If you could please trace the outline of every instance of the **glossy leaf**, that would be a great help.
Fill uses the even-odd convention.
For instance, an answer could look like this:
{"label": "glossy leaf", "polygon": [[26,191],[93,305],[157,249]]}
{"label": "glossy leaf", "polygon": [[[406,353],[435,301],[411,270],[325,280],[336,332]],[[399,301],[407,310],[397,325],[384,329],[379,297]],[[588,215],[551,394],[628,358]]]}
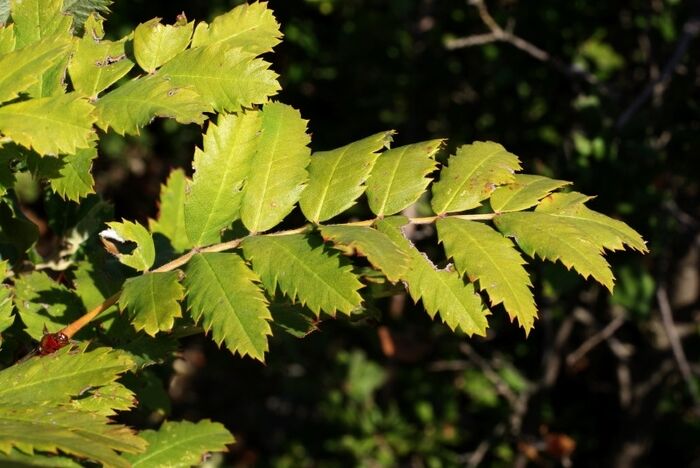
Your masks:
{"label": "glossy leaf", "polygon": [[241,49],[231,49],[224,43],[185,50],[160,68],[158,74],[168,79],[174,86],[191,87],[210,105],[217,111],[235,112],[253,105],[266,103],[269,97],[277,93],[280,89],[276,73],[269,69],[270,64]]}
{"label": "glossy leaf", "polygon": [[101,232],[100,235],[104,243],[111,243],[124,244],[128,242],[137,244],[131,253],[122,253],[119,251],[109,251],[118,258],[120,262],[139,271],[144,271],[149,269],[153,264],[155,260],[155,247],[150,233],[141,224],[128,221],[107,223],[110,229]]}
{"label": "glossy leaf", "polygon": [[186,49],[189,44],[194,28],[194,22],[187,23],[187,19],[181,14],[174,25],[162,25],[159,17],[140,24],[134,30],[134,39],[133,43],[135,60],[146,72],[151,73]]}
{"label": "glossy leaf", "polygon": [[491,195],[490,202],[492,209],[497,212],[521,211],[538,204],[540,200],[548,195],[553,191],[557,189],[570,184],[570,182],[534,175],[522,174],[516,174],[515,179],[513,183],[496,188]]}
{"label": "glossy leaf", "polygon": [[462,211],[478,207],[481,201],[488,198],[497,186],[514,182],[514,172],[521,169],[518,158],[504,149],[502,145],[492,142],[476,142],[472,144],[461,146],[454,155],[449,158],[448,165],[441,170],[440,179],[433,186],[432,190],[433,194],[432,205],[434,212],[439,214]]}
{"label": "glossy leaf", "polygon": [[185,200],[186,188],[189,181],[182,169],[175,169],[170,174],[165,184],[161,186],[158,216],[157,220],[149,219],[149,228],[152,233],[160,233],[167,237],[170,241],[175,251],[183,251],[191,246],[185,227]]}
{"label": "glossy leaf", "polygon": [[269,294],[273,296],[277,288],[291,299],[305,305],[318,316],[321,311],[333,316],[338,311],[349,314],[361,303],[362,299],[358,292],[362,285],[352,272],[351,267],[342,265],[338,256],[325,252],[322,245],[313,246],[304,234],[280,236],[259,236],[246,238],[242,245],[245,256],[252,264]]}
{"label": "glossy leaf", "polygon": [[[0,103],[19,97],[20,92],[26,91],[33,85],[39,82],[44,72],[55,66],[68,56],[70,48],[70,43],[67,39],[52,37],[42,41],[31,44],[21,49],[10,52],[0,56],[0,67],[3,71],[0,75]],[[0,31],[8,29],[0,28]]]}
{"label": "glossy leaf", "polygon": [[25,147],[33,149],[41,155],[64,153],[73,153],[79,149],[89,147],[96,136],[92,126],[95,121],[93,114],[93,106],[80,96],[73,93],[29,100],[0,107],[0,132],[11,138],[15,142]]}
{"label": "glossy leaf", "polygon": [[130,455],[126,457],[132,464],[132,468],[162,467],[191,466],[198,465],[207,453],[226,451],[226,445],[234,443],[234,438],[222,424],[204,419],[196,423],[185,421],[175,422],[166,420],[157,431],[147,430],[140,433],[141,437],[149,443],[146,451],[137,455]]}
{"label": "glossy leaf", "polygon": [[329,239],[336,243],[348,246],[354,249],[360,254],[367,257],[369,262],[384,273],[390,281],[396,283],[405,275],[409,262],[409,256],[385,234],[372,228],[363,226],[333,225],[320,227],[324,239]]}
{"label": "glossy leaf", "polygon": [[219,242],[221,238],[221,231],[230,226],[233,221],[239,218],[243,183],[251,169],[251,165],[259,142],[263,120],[260,112],[251,111],[237,115],[227,114],[220,115],[217,124],[211,123],[204,137],[203,150],[196,148],[193,165],[194,175],[184,204],[184,214],[187,233],[192,245],[201,246]]}
{"label": "glossy leaf", "polygon": [[271,51],[280,41],[282,34],[279,26],[266,2],[256,2],[251,4],[240,5],[228,12],[215,18],[211,24],[202,21],[197,25],[192,42],[192,47],[196,47],[223,42],[230,48],[235,48],[239,47],[246,51],[256,55]]}
{"label": "glossy leaf", "polygon": [[263,106],[261,131],[257,145],[257,149],[252,161],[251,170],[244,189],[241,210],[241,218],[246,228],[252,232],[263,232],[275,226],[292,210],[305,186],[308,175],[306,169],[310,156],[309,144],[310,138],[306,131],[307,121],[301,118],[300,113],[292,107],[278,103],[271,103]]}
{"label": "glossy leaf", "polygon": [[205,330],[212,333],[213,340],[220,345],[223,341],[230,351],[244,356],[248,355],[263,362],[265,353],[268,349],[267,336],[271,334],[269,322],[271,318],[266,299],[258,284],[258,276],[250,270],[241,257],[232,253],[201,253],[192,257],[186,268],[186,276],[184,282],[188,297],[188,307],[195,321],[202,323]]}
{"label": "glossy leaf", "polygon": [[438,237],[444,245],[448,257],[452,257],[460,274],[468,276],[471,281],[478,281],[479,288],[487,293],[493,306],[502,304],[512,320],[516,318],[527,334],[532,329],[537,312],[533,295],[530,289],[532,285],[528,274],[523,267],[525,262],[510,240],[483,223],[455,218],[444,218],[437,221]]}
{"label": "glossy leaf", "polygon": [[191,87],[180,87],[158,76],[149,76],[133,80],[104,95],[96,102],[97,124],[104,130],[111,128],[119,134],[138,134],[140,128],[146,125],[156,117],[174,118],[177,122],[185,124],[192,123],[202,124],[206,118],[203,114],[212,110],[210,105]]}
{"label": "glossy leaf", "polygon": [[301,197],[300,206],[305,216],[310,220],[316,223],[329,219],[347,209],[354,204],[356,199],[366,190],[364,184],[371,171],[377,158],[377,152],[390,144],[393,131],[382,132],[333,150],[313,153],[309,166],[309,182]]}
{"label": "glossy leaf", "polygon": [[415,203],[424,192],[431,180],[427,175],[435,169],[437,164],[433,158],[445,140],[431,140],[424,142],[403,146],[386,151],[379,156],[367,182],[367,196],[371,210],[378,216],[382,216],[395,214]]}
{"label": "glossy leaf", "polygon": [[424,308],[433,319],[437,313],[442,319],[453,331],[458,327],[469,336],[474,334],[485,336],[488,324],[486,318],[490,313],[483,305],[481,299],[475,290],[473,284],[464,282],[458,273],[450,270],[438,270],[426,256],[415,248],[411,242],[404,237],[401,227],[406,224],[407,219],[403,217],[392,217],[378,222],[377,228],[388,235],[410,258],[409,267],[403,278],[407,285],[408,291],[415,302],[422,300]]}
{"label": "glossy leaf", "polygon": [[129,313],[131,322],[137,331],[142,329],[149,335],[154,336],[160,331],[170,331],[173,327],[175,317],[181,317],[180,301],[184,298],[184,290],[179,281],[179,271],[174,271],[149,273],[131,278],[126,281],[119,299],[119,307]]}

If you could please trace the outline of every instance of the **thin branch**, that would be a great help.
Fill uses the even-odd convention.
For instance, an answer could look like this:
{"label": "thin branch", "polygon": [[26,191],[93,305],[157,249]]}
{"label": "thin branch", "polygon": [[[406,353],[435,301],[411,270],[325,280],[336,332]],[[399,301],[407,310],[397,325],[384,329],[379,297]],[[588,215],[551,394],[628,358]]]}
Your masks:
{"label": "thin branch", "polygon": [[663,71],[657,79],[651,81],[620,116],[617,121],[616,126],[619,129],[626,125],[630,119],[646,102],[654,92],[659,97],[665,92],[676,68],[685,55],[689,46],[692,41],[700,32],[700,17],[695,16],[686,21],[683,27],[683,33],[677,43],[675,50],[664,67]]}
{"label": "thin branch", "polygon": [[572,65],[568,65],[559,59],[528,41],[514,34],[510,29],[504,29],[494,20],[487,7],[484,0],[469,0],[469,4],[476,8],[483,23],[491,32],[447,40],[444,47],[451,50],[497,42],[505,42],[526,53],[537,60],[549,64],[560,72],[569,77],[581,79],[591,85],[598,85],[598,81],[595,76],[582,69]]}
{"label": "thin branch", "polygon": [[[226,242],[219,243],[204,247],[198,247],[153,270],[153,272],[165,272],[172,271],[184,265],[194,256],[199,253],[222,252],[235,249],[248,237],[259,236],[283,236],[303,233],[313,229],[314,225],[308,224],[298,228],[268,233],[256,233]],[[121,290],[105,300],[99,305],[56,333],[65,335],[69,339],[99,315],[117,302],[121,294]],[[446,216],[442,215],[427,217],[408,218],[408,224],[430,224],[444,217],[451,217],[461,219],[477,221],[486,221],[494,218],[497,213],[488,213],[486,214],[460,215]],[[345,224],[355,226],[371,226],[377,222],[377,218],[367,220],[352,222]]]}
{"label": "thin branch", "polygon": [[687,359],[677,330],[674,321],[671,306],[665,286],[661,285],[656,292],[657,300],[662,319],[662,323],[668,337],[676,363],[682,376],[686,383],[689,393],[696,405],[700,404],[700,400],[696,383],[693,377],[691,369]]}
{"label": "thin branch", "polygon": [[615,319],[608,323],[606,326],[590,337],[575,350],[567,356],[566,361],[567,365],[571,367],[575,364],[594,348],[604,341],[611,337],[625,322],[625,318],[624,315],[618,315]]}

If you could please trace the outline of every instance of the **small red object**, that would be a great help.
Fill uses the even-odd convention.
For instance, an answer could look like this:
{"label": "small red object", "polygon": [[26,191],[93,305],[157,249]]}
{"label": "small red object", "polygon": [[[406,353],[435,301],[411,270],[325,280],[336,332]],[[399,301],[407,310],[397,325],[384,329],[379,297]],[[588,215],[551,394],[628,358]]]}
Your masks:
{"label": "small red object", "polygon": [[51,354],[55,352],[68,344],[69,340],[67,336],[61,332],[54,333],[45,333],[40,341],[38,349],[38,353],[43,356]]}

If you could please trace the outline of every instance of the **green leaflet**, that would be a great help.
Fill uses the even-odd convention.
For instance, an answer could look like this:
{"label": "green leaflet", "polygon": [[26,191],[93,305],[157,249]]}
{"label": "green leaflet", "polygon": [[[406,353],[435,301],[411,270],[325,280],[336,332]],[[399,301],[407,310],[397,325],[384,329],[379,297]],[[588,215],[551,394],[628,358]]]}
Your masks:
{"label": "green leaflet", "polygon": [[241,209],[241,219],[246,228],[253,233],[265,231],[277,225],[292,210],[304,188],[308,175],[306,169],[310,156],[309,144],[311,138],[306,132],[307,121],[301,118],[300,113],[290,106],[278,103],[269,103],[263,107],[261,131],[257,147],[243,194]]}
{"label": "green leaflet", "polygon": [[113,382],[98,388],[93,389],[79,399],[73,400],[71,403],[72,407],[79,410],[94,413],[103,416],[114,416],[117,411],[125,411],[130,409],[138,404],[134,393],[123,385],[117,382]]}
{"label": "green leaflet", "polygon": [[137,26],[134,33],[134,54],[137,62],[145,72],[151,73],[186,49],[189,44],[194,28],[194,22],[188,23],[183,13],[178,18],[174,25],[164,25],[160,23],[160,18],[155,18]]}
{"label": "green leaflet", "polygon": [[95,138],[95,133],[92,126],[95,121],[93,114],[93,106],[80,96],[73,93],[29,100],[0,107],[0,132],[11,138],[15,142],[27,148],[33,149],[41,155],[64,153],[74,153],[79,149],[89,147]]}
{"label": "green leaflet", "polygon": [[498,215],[494,219],[495,224],[503,234],[514,238],[522,250],[533,258],[536,254],[546,260],[554,261],[559,260],[569,269],[573,268],[585,278],[592,276],[599,282],[612,291],[614,283],[614,278],[610,267],[602,255],[602,248],[594,243],[588,234],[548,213],[530,212],[517,212]]}
{"label": "green leaflet", "polygon": [[155,247],[150,233],[141,224],[128,221],[107,223],[110,229],[99,233],[104,243],[109,243],[115,241],[121,244],[128,242],[132,242],[137,245],[130,254],[120,253],[113,243],[112,246],[116,252],[110,251],[118,258],[120,262],[139,271],[146,271],[152,266],[155,260]]}
{"label": "green leaflet", "polygon": [[355,201],[365,190],[364,183],[371,171],[377,158],[377,152],[390,144],[393,131],[382,132],[333,150],[313,153],[309,166],[309,182],[300,199],[300,206],[305,217],[315,223],[329,219],[353,205]]}
{"label": "green leaflet", "polygon": [[404,276],[408,267],[409,257],[385,234],[369,227],[359,226],[337,225],[333,226],[321,226],[321,232],[325,240],[329,239],[336,243],[350,246],[366,257],[371,264],[382,271],[390,281],[396,283]]}
{"label": "green leaflet", "polygon": [[518,158],[504,149],[502,145],[492,142],[478,142],[468,145],[464,145],[457,149],[457,153],[449,158],[448,165],[441,170],[440,180],[434,184],[432,190],[433,194],[432,205],[434,212],[439,214],[462,211],[478,207],[481,201],[487,199],[498,185],[514,182],[514,172],[521,169]]}
{"label": "green leaflet", "polygon": [[304,304],[318,316],[322,311],[330,315],[335,315],[336,310],[349,315],[363,300],[358,292],[362,285],[352,272],[352,267],[341,265],[339,257],[325,252],[323,245],[314,246],[304,234],[280,236],[259,236],[246,238],[242,244],[245,257],[252,262],[253,268],[260,276],[262,282],[270,295],[274,295],[277,287],[292,300]]}
{"label": "green leaflet", "polygon": [[592,198],[576,192],[553,194],[542,201],[542,203],[537,207],[536,212],[547,213],[562,221],[572,225],[588,236],[589,240],[598,246],[610,250],[621,250],[628,246],[640,252],[648,252],[645,242],[639,234],[624,223],[589,209],[583,204]]}
{"label": "green leaflet", "polygon": [[233,221],[239,218],[243,182],[251,170],[251,164],[257,148],[263,123],[261,112],[251,111],[237,115],[221,114],[216,125],[211,122],[204,137],[203,150],[196,149],[193,163],[194,175],[185,201],[184,212],[187,234],[192,245],[201,246],[219,242],[221,238],[221,231],[230,226]]}
{"label": "green leaflet", "polygon": [[515,179],[513,183],[496,188],[491,195],[490,202],[492,209],[496,212],[521,211],[531,207],[537,205],[540,200],[548,195],[555,190],[572,183],[566,181],[553,179],[536,175],[522,174],[515,174]]}
{"label": "green leaflet", "polygon": [[467,275],[472,282],[478,280],[480,289],[486,291],[491,301],[492,307],[502,303],[512,321],[515,317],[528,335],[532,328],[537,311],[533,295],[530,289],[532,285],[528,274],[522,266],[526,263],[509,240],[483,223],[453,218],[444,218],[437,221],[438,237],[444,245],[448,257],[452,257],[460,274]]}
{"label": "green leaflet", "polygon": [[60,63],[67,57],[71,43],[65,38],[51,37],[39,42],[31,44],[19,50],[15,50],[4,55],[0,55],[0,67],[3,71],[0,75],[0,103],[19,97],[20,92],[26,91],[33,85],[39,82],[43,73]]}
{"label": "green leaflet", "polygon": [[68,69],[74,89],[78,92],[96,99],[98,94],[116,82],[130,71],[134,64],[126,55],[126,44],[130,37],[125,37],[116,42],[103,39],[104,33],[102,26],[102,21],[91,16],[86,26],[86,30],[82,38],[76,42],[75,50],[69,64]]}
{"label": "green leaflet", "polygon": [[192,466],[200,464],[204,455],[210,452],[220,452],[226,450],[226,445],[234,443],[234,438],[222,424],[204,419],[196,423],[185,421],[175,422],[166,420],[157,431],[147,430],[139,434],[149,443],[146,452],[136,455],[128,455],[124,457],[132,463],[132,468],[145,467],[157,467]]}
{"label": "green leaflet", "polygon": [[277,79],[277,74],[269,69],[270,64],[241,49],[231,49],[225,42],[186,50],[162,66],[158,74],[170,80],[174,86],[191,87],[210,105],[218,112],[236,112],[253,105],[266,103],[269,97],[275,94],[281,89]]}
{"label": "green leaflet", "polygon": [[36,467],[63,468],[83,468],[76,462],[71,458],[55,456],[48,456],[42,455],[36,452],[31,455],[26,454],[16,449],[12,449],[7,453],[0,452],[0,466],[23,468]]}
{"label": "green leaflet", "polygon": [[6,453],[14,447],[20,447],[26,451],[36,450],[55,452],[59,449],[64,453],[93,460],[108,466],[120,468],[129,468],[130,464],[116,452],[141,452],[146,448],[146,442],[132,433],[130,429],[122,425],[110,424],[106,417],[64,407],[55,408],[33,404],[23,407],[0,406],[0,451]]}
{"label": "green leaflet", "polygon": [[89,352],[76,352],[66,347],[53,354],[28,360],[0,371],[0,407],[12,405],[43,403],[56,405],[69,402],[72,396],[76,396],[89,387],[97,387],[109,384],[117,379],[119,375],[134,368],[134,363],[127,353],[106,348],[98,348]]}
{"label": "green leaflet", "polygon": [[6,23],[9,18],[10,10],[10,0],[0,0],[0,26],[6,26]]}
{"label": "green leaflet", "polygon": [[128,279],[125,283],[119,299],[119,308],[129,312],[131,322],[137,331],[144,330],[148,335],[154,336],[160,331],[168,331],[173,329],[175,317],[181,317],[180,301],[184,298],[184,290],[179,281],[179,271],[170,271],[168,272],[160,272],[148,273]]}
{"label": "green leaflet", "polygon": [[223,42],[230,48],[239,47],[246,51],[256,55],[272,51],[273,47],[280,43],[282,35],[279,25],[265,2],[256,2],[256,3],[240,5],[225,14],[216,17],[210,25],[205,22],[201,22],[197,25],[192,42],[192,47],[196,47]]}
{"label": "green leaflet", "polygon": [[202,321],[204,329],[212,332],[213,340],[219,345],[225,341],[227,348],[234,353],[238,352],[242,356],[249,355],[257,360],[264,361],[264,355],[268,348],[267,336],[272,333],[268,322],[271,318],[266,299],[258,284],[258,277],[237,254],[229,253],[201,253],[192,257],[186,268],[186,277],[184,281],[188,298],[188,306],[195,321]]}
{"label": "green leaflet", "polygon": [[433,158],[445,140],[431,140],[424,142],[403,146],[386,151],[379,156],[367,182],[367,196],[371,210],[380,217],[397,213],[411,205],[424,193],[431,179],[425,176],[433,171],[437,164]]}
{"label": "green leaflet", "polygon": [[97,124],[104,130],[111,128],[121,135],[130,134],[138,134],[140,128],[146,125],[156,117],[174,118],[177,122],[185,124],[190,123],[202,124],[206,118],[203,114],[213,110],[192,87],[179,87],[157,75],[153,75],[133,80],[104,95],[96,102]]}
{"label": "green leaflet", "polygon": [[28,44],[36,42],[44,38],[58,34],[67,33],[70,29],[72,22],[72,18],[62,14],[61,10],[62,4],[62,0],[13,0],[11,16],[14,24],[17,41],[16,47],[21,48]]}
{"label": "green leaflet", "polygon": [[424,307],[432,319],[438,312],[444,322],[454,331],[458,326],[465,334],[485,336],[488,324],[486,318],[490,312],[484,308],[480,297],[475,291],[473,284],[464,282],[457,272],[446,270],[437,270],[427,257],[415,248],[409,240],[404,237],[400,227],[408,223],[405,217],[392,217],[379,221],[376,228],[385,233],[406,252],[410,259],[409,267],[403,279],[407,284],[408,291],[415,302],[422,300]]}
{"label": "green leaflet", "polygon": [[14,158],[14,152],[8,148],[4,148],[0,145],[0,197],[4,196],[8,191],[13,188],[16,181],[15,175],[11,165]]}
{"label": "green leaflet", "polygon": [[[10,327],[14,321],[14,315],[12,315],[13,305],[10,288],[4,284],[2,284],[6,275],[8,265],[6,261],[0,261],[0,333]],[[0,343],[2,342],[2,338],[0,336]]]}
{"label": "green leaflet", "polygon": [[110,11],[109,7],[113,2],[113,0],[63,0],[63,11],[73,16],[74,20],[74,26],[76,30],[82,29],[89,16],[94,13],[102,14],[104,17]]}
{"label": "green leaflet", "polygon": [[92,162],[97,156],[97,151],[95,147],[83,148],[71,154],[48,158],[30,158],[28,163],[34,175],[48,180],[52,189],[63,198],[78,202],[82,198],[93,192],[94,180],[91,173]]}
{"label": "green leaflet", "polygon": [[189,181],[182,169],[175,169],[170,174],[165,184],[161,186],[159,209],[157,220],[149,219],[149,228],[152,233],[161,233],[169,239],[174,250],[179,252],[191,247],[185,228],[185,198],[186,188]]}
{"label": "green leaflet", "polygon": [[[0,56],[9,53],[15,49],[16,42],[16,38],[14,32],[14,25],[10,24],[0,28]],[[2,7],[1,5],[2,1],[0,1],[0,16],[1,14]],[[2,25],[2,21],[0,17],[0,26]]]}
{"label": "green leaflet", "polygon": [[78,297],[64,286],[54,281],[45,273],[36,271],[16,278],[14,292],[16,305],[19,316],[26,327],[25,331],[36,340],[40,340],[45,328],[52,332],[56,332],[77,318],[85,311]]}
{"label": "green leaflet", "polygon": [[283,331],[295,337],[300,339],[307,336],[318,329],[317,325],[318,321],[317,317],[307,308],[299,304],[294,304],[287,302],[272,302],[270,305],[270,310],[272,317],[272,325],[273,329]]}

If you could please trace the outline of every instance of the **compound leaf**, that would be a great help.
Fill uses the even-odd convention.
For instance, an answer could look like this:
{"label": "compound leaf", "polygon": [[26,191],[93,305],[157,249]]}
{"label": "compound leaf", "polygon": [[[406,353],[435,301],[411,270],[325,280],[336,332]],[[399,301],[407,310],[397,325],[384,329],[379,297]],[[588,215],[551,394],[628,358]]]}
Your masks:
{"label": "compound leaf", "polygon": [[104,130],[111,128],[121,135],[130,134],[138,134],[140,128],[146,125],[156,117],[174,118],[177,122],[185,124],[192,123],[202,124],[206,118],[203,113],[211,112],[211,108],[192,87],[179,87],[155,74],[133,80],[117,88],[101,97],[95,104],[97,115],[97,124]]}
{"label": "compound leaf", "polygon": [[433,171],[437,164],[434,159],[435,154],[443,144],[444,140],[432,140],[404,146],[386,151],[379,156],[367,182],[367,196],[371,210],[378,216],[392,215],[401,211],[414,203],[424,193],[431,179],[425,176]]}
{"label": "compound leaf", "polygon": [[189,239],[193,245],[201,246],[219,242],[222,230],[230,226],[233,221],[239,218],[243,183],[249,172],[260,137],[260,132],[263,122],[260,112],[251,111],[237,115],[221,114],[216,125],[211,122],[204,137],[203,150],[196,149],[193,163],[194,175],[187,194],[184,207],[185,224]]}
{"label": "compound leaf", "polygon": [[160,68],[159,74],[170,80],[173,85],[193,88],[209,104],[217,111],[235,112],[245,108],[249,108],[254,104],[263,104],[280,89],[276,73],[269,69],[270,64],[239,48],[231,49],[224,43],[185,50]]}
{"label": "compound leaf", "polygon": [[52,452],[59,450],[67,454],[90,459],[108,466],[127,468],[131,465],[116,452],[141,452],[146,448],[146,442],[124,426],[110,423],[106,417],[65,407],[57,408],[40,406],[13,407],[0,406],[0,451],[6,453],[14,447],[19,447],[24,451],[38,450]]}
{"label": "compound leaf", "polygon": [[232,253],[201,253],[194,255],[187,265],[184,283],[187,291],[189,308],[195,321],[203,321],[204,330],[211,331],[214,341],[220,345],[224,340],[228,349],[243,356],[248,355],[263,362],[268,346],[267,336],[272,333],[268,322],[271,318],[266,299],[258,284],[258,276],[250,270],[241,257]]}
{"label": "compound leaf", "polygon": [[[110,229],[101,232],[100,235],[104,243],[108,246],[108,250],[118,258],[120,262],[139,271],[144,271],[149,269],[153,264],[155,260],[155,247],[151,235],[145,227],[138,223],[128,221],[122,222],[113,222],[107,223]],[[132,252],[128,254],[120,252],[113,244],[108,244],[112,240],[122,244],[129,242],[135,243],[136,245]]]}
{"label": "compound leaf", "polygon": [[228,12],[215,18],[210,25],[205,22],[198,23],[192,42],[192,47],[196,47],[223,42],[227,47],[234,48],[239,47],[246,51],[256,55],[271,51],[280,41],[282,36],[279,25],[265,2],[256,2],[256,3],[240,5]]}
{"label": "compound leaf", "polygon": [[21,145],[34,150],[41,155],[64,153],[74,153],[77,149],[89,147],[95,138],[95,133],[92,126],[95,121],[93,113],[93,106],[82,97],[74,93],[70,93],[19,102],[0,107],[0,132],[11,138],[15,142]]}
{"label": "compound leaf", "polygon": [[449,158],[448,165],[441,170],[440,180],[434,184],[432,189],[433,195],[432,206],[435,213],[440,214],[462,211],[478,207],[481,201],[487,199],[498,185],[514,182],[514,172],[521,168],[518,157],[506,151],[504,147],[494,142],[477,142],[461,146],[454,155]]}
{"label": "compound leaf", "polygon": [[[39,42],[28,45],[24,48],[0,55],[0,67],[3,71],[0,75],[0,103],[19,97],[20,92],[26,91],[33,85],[39,82],[44,72],[55,66],[67,57],[70,47],[70,42],[64,38],[51,37]],[[7,30],[7,28],[0,28],[0,31]]]}
{"label": "compound leaf", "polygon": [[134,368],[135,362],[124,352],[101,347],[89,352],[76,352],[68,346],[52,354],[38,358],[33,358],[0,371],[0,408],[12,405],[50,403],[55,405],[69,402],[72,396],[77,396],[87,388],[103,386],[112,383],[123,373]]}
{"label": "compound leaf", "polygon": [[196,423],[185,421],[175,422],[166,420],[157,431],[151,430],[142,431],[139,435],[149,443],[146,451],[137,455],[129,455],[125,456],[132,464],[132,468],[159,466],[191,466],[198,465],[206,453],[226,451],[226,445],[234,443],[234,438],[222,424],[205,420],[201,420]]}
{"label": "compound leaf", "polygon": [[138,64],[148,73],[152,73],[159,67],[173,58],[178,54],[186,49],[190,41],[194,27],[194,22],[188,22],[183,13],[178,18],[174,25],[162,25],[159,17],[138,25],[134,32],[134,55]]}
{"label": "compound leaf", "polygon": [[322,311],[333,316],[338,311],[348,314],[360,304],[362,299],[358,291],[362,285],[352,272],[351,266],[342,266],[339,257],[325,252],[323,245],[313,246],[307,236],[300,234],[281,236],[258,236],[246,238],[242,245],[245,258],[252,262],[253,268],[260,276],[263,284],[270,295],[274,295],[277,287],[292,300],[304,304],[317,315]]}
{"label": "compound leaf", "polygon": [[309,144],[310,138],[306,131],[307,121],[301,118],[300,113],[290,106],[278,103],[271,103],[264,106],[262,112],[261,129],[256,152],[252,160],[251,169],[244,189],[241,207],[241,219],[246,228],[252,232],[262,232],[275,226],[292,210],[305,186],[308,175],[306,169],[310,156]]}
{"label": "compound leaf", "polygon": [[104,416],[112,416],[116,414],[116,411],[125,411],[134,407],[137,403],[135,395],[131,390],[118,382],[113,382],[92,390],[83,395],[78,399],[71,401],[71,405],[78,410],[90,412]]}
{"label": "compound leaf", "polygon": [[371,171],[377,158],[377,152],[390,144],[393,131],[382,132],[333,150],[313,153],[309,166],[309,184],[301,195],[300,204],[302,211],[307,218],[316,223],[329,219],[353,205],[355,201],[365,190],[364,183]]}
{"label": "compound leaf", "polygon": [[410,257],[408,269],[403,278],[407,285],[408,291],[415,302],[422,300],[424,307],[432,319],[437,313],[447,325],[454,331],[457,327],[469,335],[476,334],[485,337],[487,325],[486,316],[490,313],[483,305],[481,299],[471,283],[465,283],[457,272],[446,270],[437,270],[430,260],[422,253],[416,249],[410,241],[404,237],[401,227],[407,223],[407,219],[403,217],[392,217],[379,221],[376,228],[388,235]]}
{"label": "compound leaf", "polygon": [[189,181],[182,169],[175,169],[170,174],[165,184],[161,186],[159,209],[157,220],[149,219],[149,228],[152,233],[160,233],[167,237],[175,251],[183,251],[191,246],[185,227],[185,202],[186,188]]}
{"label": "compound leaf", "polygon": [[168,272],[153,272],[130,278],[126,281],[119,299],[119,307],[129,312],[131,322],[137,331],[142,329],[148,334],[153,336],[160,331],[168,331],[172,329],[175,317],[181,317],[181,310],[179,302],[184,298],[184,290],[179,281],[179,271],[170,271]]}
{"label": "compound leaf", "polygon": [[320,227],[323,237],[337,243],[351,247],[366,257],[371,264],[382,271],[390,281],[397,283],[404,275],[408,267],[409,257],[387,235],[372,228],[363,226],[332,225]]}
{"label": "compound leaf", "polygon": [[515,174],[515,179],[513,183],[496,188],[490,198],[490,203],[493,210],[499,212],[520,211],[531,207],[537,205],[540,200],[548,195],[553,191],[557,189],[570,184],[570,182],[548,178],[536,175],[522,174]]}
{"label": "compound leaf", "polygon": [[487,293],[493,306],[502,303],[512,320],[516,318],[527,334],[532,329],[537,313],[529,276],[523,266],[525,262],[510,240],[483,223],[454,218],[444,218],[437,221],[438,237],[444,245],[447,256],[453,258],[458,272],[469,277],[472,282],[478,280],[479,288]]}
{"label": "compound leaf", "polygon": [[550,213],[530,212],[515,212],[502,214],[495,217],[494,221],[499,230],[505,235],[513,237],[524,252],[532,257],[537,255],[546,260],[554,262],[559,260],[569,269],[573,268],[585,278],[591,276],[612,291],[614,283],[614,278],[610,267],[602,255],[602,248],[590,240],[590,235],[580,230],[575,226],[560,219]]}

